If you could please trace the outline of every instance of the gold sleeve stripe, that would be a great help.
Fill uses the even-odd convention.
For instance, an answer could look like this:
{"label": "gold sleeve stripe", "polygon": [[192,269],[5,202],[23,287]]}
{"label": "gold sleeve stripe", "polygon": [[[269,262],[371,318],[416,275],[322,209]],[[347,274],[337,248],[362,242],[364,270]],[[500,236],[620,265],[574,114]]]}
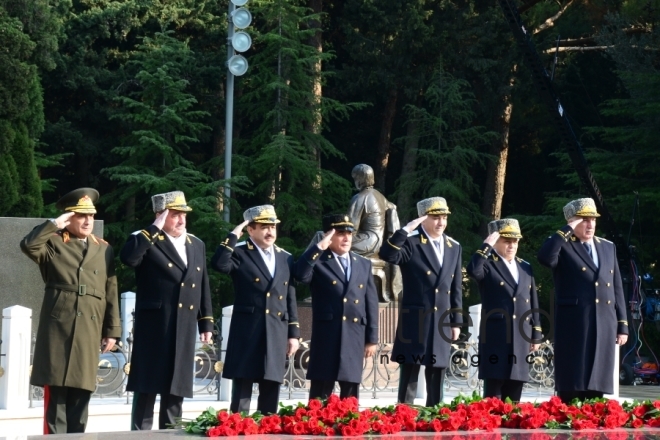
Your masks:
{"label": "gold sleeve stripe", "polygon": [[627,326],[628,326],[628,321],[626,320],[619,320],[618,322],[623,324]]}
{"label": "gold sleeve stripe", "polygon": [[224,243],[221,243],[220,246],[224,246],[225,247],[231,251],[233,252],[234,249],[233,248],[229,246]]}
{"label": "gold sleeve stripe", "polygon": [[400,250],[400,247],[398,247],[392,244],[388,238],[387,242],[388,244],[397,250]]}
{"label": "gold sleeve stripe", "polygon": [[149,240],[151,240],[150,234],[145,230],[142,230],[141,233]]}
{"label": "gold sleeve stripe", "polygon": [[214,320],[215,319],[211,316],[204,316],[206,317],[199,318],[198,321],[205,320],[210,320],[212,323]]}
{"label": "gold sleeve stripe", "polygon": [[540,327],[534,326],[533,329],[535,330],[542,331],[542,328]]}

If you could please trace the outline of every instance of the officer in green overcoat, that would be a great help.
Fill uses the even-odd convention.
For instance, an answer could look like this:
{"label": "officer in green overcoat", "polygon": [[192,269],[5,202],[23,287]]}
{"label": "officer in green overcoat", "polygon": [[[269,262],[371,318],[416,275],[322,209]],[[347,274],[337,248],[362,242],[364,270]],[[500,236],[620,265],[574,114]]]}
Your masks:
{"label": "officer in green overcoat", "polygon": [[44,434],[84,432],[88,416],[88,406],[91,394],[95,390],[100,348],[104,353],[112,349],[121,332],[113,249],[108,243],[92,234],[96,202],[100,194],[93,188],[81,188],[64,195],[55,206],[65,213],[34,228],[20,243],[22,251],[39,266],[45,285],[44,297],[39,320],[30,384],[44,387]]}

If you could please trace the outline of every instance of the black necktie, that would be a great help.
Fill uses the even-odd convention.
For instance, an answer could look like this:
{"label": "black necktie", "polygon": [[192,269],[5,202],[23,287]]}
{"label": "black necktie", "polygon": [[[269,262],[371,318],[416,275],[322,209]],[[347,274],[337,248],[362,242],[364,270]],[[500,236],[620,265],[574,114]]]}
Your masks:
{"label": "black necktie", "polygon": [[593,256],[591,244],[587,242],[584,242],[582,243],[590,257],[593,259]]}
{"label": "black necktie", "polygon": [[339,259],[344,271],[345,276],[345,280],[347,283],[349,279],[348,276],[348,264],[347,257],[343,256],[340,256]]}

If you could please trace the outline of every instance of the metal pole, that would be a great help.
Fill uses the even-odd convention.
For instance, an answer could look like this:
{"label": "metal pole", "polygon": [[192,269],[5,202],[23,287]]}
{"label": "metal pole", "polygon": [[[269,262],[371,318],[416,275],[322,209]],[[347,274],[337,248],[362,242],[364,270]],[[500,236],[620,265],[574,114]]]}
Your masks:
{"label": "metal pole", "polygon": [[[225,180],[228,181],[231,177],[232,142],[233,136],[234,75],[227,69],[226,98],[226,112],[225,135]],[[228,13],[228,27],[227,50],[227,62],[235,54],[231,42],[234,35],[234,25],[231,16],[235,9],[235,5],[229,0]],[[224,192],[224,221],[230,223],[230,203],[231,189],[228,183],[225,183]]]}

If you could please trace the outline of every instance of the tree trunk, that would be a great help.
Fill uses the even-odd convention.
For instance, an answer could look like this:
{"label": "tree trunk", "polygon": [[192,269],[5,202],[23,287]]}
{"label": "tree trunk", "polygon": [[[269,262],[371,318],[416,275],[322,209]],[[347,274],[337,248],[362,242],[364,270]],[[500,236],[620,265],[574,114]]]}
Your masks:
{"label": "tree trunk", "polygon": [[511,91],[514,81],[514,74],[518,66],[514,65],[509,82],[509,93],[503,97],[505,103],[499,123],[501,135],[500,139],[492,145],[489,153],[495,157],[495,161],[489,162],[487,170],[487,178],[484,193],[482,208],[482,213],[486,218],[480,226],[480,233],[483,237],[487,235],[487,225],[489,221],[501,218],[502,212],[502,202],[504,194],[504,189],[506,173],[506,168],[509,150],[509,136],[510,122],[513,106],[511,95]]}
{"label": "tree trunk", "polygon": [[[408,122],[406,142],[404,148],[404,152],[401,177],[400,180],[401,184],[405,186],[405,183],[410,181],[412,175],[416,170],[417,151],[419,143],[419,120],[413,119]],[[412,208],[412,191],[404,189],[399,192],[397,199],[397,209],[402,223],[406,223],[410,218],[409,213]]]}
{"label": "tree trunk", "polygon": [[[320,20],[311,20],[308,27],[316,31],[309,39],[308,44],[316,49],[319,55],[312,67],[313,74],[312,95],[311,101],[309,105],[309,110],[312,116],[312,121],[304,129],[314,135],[320,135],[322,128],[322,115],[321,111],[322,89],[322,80],[321,76],[322,68],[321,55],[323,51],[322,25]],[[317,168],[316,179],[312,184],[315,189],[320,192],[322,187],[321,176],[321,153],[318,145],[315,143],[311,145],[313,149],[312,154]],[[323,9],[323,0],[310,0],[309,6],[313,14],[321,14]],[[317,206],[310,206],[310,212],[319,214]]]}
{"label": "tree trunk", "polygon": [[380,135],[378,143],[378,154],[375,169],[376,188],[384,193],[386,189],[386,177],[391,145],[391,133],[394,120],[396,113],[396,107],[398,96],[398,88],[394,86],[388,91],[388,98],[383,113]]}

